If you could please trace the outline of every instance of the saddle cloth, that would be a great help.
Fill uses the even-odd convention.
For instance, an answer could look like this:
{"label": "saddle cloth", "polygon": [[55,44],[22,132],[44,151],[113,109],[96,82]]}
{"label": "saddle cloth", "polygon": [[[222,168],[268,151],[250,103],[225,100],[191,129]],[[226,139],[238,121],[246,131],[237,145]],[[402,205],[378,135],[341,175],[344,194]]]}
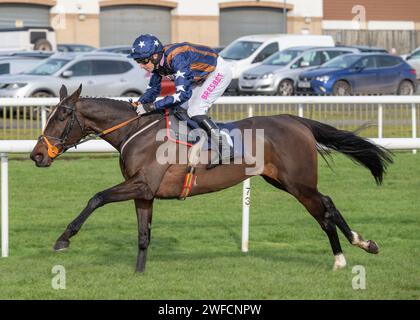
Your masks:
{"label": "saddle cloth", "polygon": [[[177,142],[191,146],[198,142],[201,137],[197,134],[193,134],[196,132],[201,134],[204,132],[197,123],[188,116],[186,110],[182,108],[173,108],[165,110],[167,129],[168,134],[172,140],[176,140]],[[235,157],[242,156],[243,152],[242,133],[231,121],[226,123],[217,123],[221,133],[225,135],[229,143],[234,149]],[[203,150],[209,151],[213,150],[217,153],[219,147],[215,145],[209,137],[207,137],[207,144],[203,144]],[[192,132],[193,130],[197,131]]]}

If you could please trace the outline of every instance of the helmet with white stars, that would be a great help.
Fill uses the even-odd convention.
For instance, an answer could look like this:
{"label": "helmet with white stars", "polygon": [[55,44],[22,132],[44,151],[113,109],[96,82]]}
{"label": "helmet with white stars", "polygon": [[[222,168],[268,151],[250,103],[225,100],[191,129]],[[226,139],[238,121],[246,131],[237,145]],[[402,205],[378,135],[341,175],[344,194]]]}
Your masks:
{"label": "helmet with white stars", "polygon": [[163,51],[163,46],[159,39],[153,35],[149,34],[144,34],[135,39],[132,46],[131,52],[128,56],[128,58],[139,59],[147,59],[152,57],[152,55],[156,53],[161,54]]}

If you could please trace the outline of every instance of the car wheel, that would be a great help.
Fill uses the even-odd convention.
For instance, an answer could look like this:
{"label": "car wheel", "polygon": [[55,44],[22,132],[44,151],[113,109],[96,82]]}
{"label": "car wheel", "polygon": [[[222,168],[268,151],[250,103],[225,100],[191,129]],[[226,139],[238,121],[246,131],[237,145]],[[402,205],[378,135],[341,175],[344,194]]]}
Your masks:
{"label": "car wheel", "polygon": [[398,95],[413,95],[414,93],[414,87],[412,83],[410,81],[404,80],[404,82],[403,80],[399,86],[398,91]]}
{"label": "car wheel", "polygon": [[44,91],[40,91],[33,93],[31,96],[31,97],[36,98],[41,98],[54,97],[54,95],[48,92]]}
{"label": "car wheel", "polygon": [[333,95],[340,96],[346,96],[351,95],[351,88],[349,84],[347,82],[343,81],[339,81],[335,83],[333,87]]}
{"label": "car wheel", "polygon": [[285,80],[281,81],[278,87],[278,95],[283,96],[290,96],[294,94],[294,86],[293,81],[289,80]]}
{"label": "car wheel", "polygon": [[133,91],[129,91],[129,92],[122,93],[124,94],[121,96],[126,97],[138,97],[142,94],[141,93]]}
{"label": "car wheel", "polygon": [[40,39],[36,41],[34,45],[34,50],[47,51],[52,51],[52,46],[50,42],[48,40],[44,39]]}

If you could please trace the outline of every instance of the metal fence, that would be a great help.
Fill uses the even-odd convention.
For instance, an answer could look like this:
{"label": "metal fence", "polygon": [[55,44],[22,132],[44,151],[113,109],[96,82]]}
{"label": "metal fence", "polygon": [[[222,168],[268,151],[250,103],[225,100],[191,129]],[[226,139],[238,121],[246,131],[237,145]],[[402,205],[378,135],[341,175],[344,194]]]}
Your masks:
{"label": "metal fence", "polygon": [[[264,116],[280,114],[293,114],[317,120],[334,126],[340,129],[354,130],[365,124],[371,124],[360,135],[373,138],[399,138],[416,137],[420,124],[420,96],[382,96],[318,97],[284,97],[262,96],[245,96],[241,97],[221,97],[208,113],[215,119],[222,122],[238,120],[248,117],[248,109],[252,108],[254,116]],[[58,98],[27,98],[17,99],[2,98],[0,102],[0,140],[36,139],[40,134],[50,109],[58,103]],[[127,98],[114,98],[122,100],[127,100]]]}

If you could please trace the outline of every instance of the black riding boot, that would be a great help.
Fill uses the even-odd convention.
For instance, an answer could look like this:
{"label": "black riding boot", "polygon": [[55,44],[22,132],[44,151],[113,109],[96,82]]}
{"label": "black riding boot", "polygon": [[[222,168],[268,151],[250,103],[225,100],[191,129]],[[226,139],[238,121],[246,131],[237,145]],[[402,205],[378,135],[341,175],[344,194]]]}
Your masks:
{"label": "black riding boot", "polygon": [[211,162],[207,165],[207,169],[211,169],[222,163],[222,161],[226,160],[230,160],[234,158],[234,150],[232,146],[228,142],[225,135],[221,134],[219,128],[215,122],[210,118],[206,115],[197,115],[190,118],[195,121],[199,124],[202,129],[204,129],[207,134],[211,139],[213,143],[215,143],[218,148],[218,159],[212,159]]}

